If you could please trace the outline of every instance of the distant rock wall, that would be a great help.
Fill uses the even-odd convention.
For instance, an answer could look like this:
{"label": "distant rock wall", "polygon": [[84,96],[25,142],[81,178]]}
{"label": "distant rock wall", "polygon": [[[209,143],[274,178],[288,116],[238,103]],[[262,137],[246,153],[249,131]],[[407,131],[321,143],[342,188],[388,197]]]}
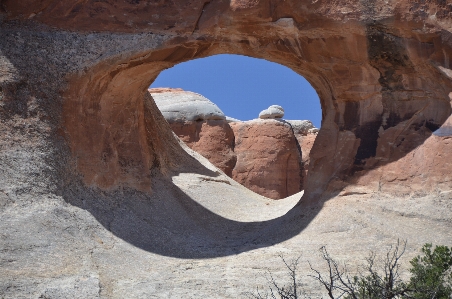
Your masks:
{"label": "distant rock wall", "polygon": [[293,120],[289,121],[282,120],[284,113],[283,107],[273,105],[259,114],[260,119],[243,122],[225,116],[218,106],[203,96],[192,92],[168,88],[148,89],[174,133],[191,148],[207,158],[213,164],[235,180],[258,194],[274,199],[280,199],[295,194],[303,189],[303,181],[307,174],[307,167],[309,163],[309,154],[318,130],[310,121]]}
{"label": "distant rock wall", "polygon": [[203,121],[169,122],[171,128],[181,140],[185,142],[189,147],[202,155],[217,167],[230,177],[232,177],[232,172],[236,164],[237,157],[234,151],[234,132],[226,120],[205,120]]}

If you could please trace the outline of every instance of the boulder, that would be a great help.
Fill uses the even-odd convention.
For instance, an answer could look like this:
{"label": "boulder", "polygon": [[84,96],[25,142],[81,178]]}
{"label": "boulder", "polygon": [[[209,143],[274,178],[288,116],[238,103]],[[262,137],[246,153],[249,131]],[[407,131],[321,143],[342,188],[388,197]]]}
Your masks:
{"label": "boulder", "polygon": [[233,150],[234,146],[234,134],[232,129],[226,120],[205,120],[203,121],[169,122],[171,128],[177,136],[191,148],[209,160],[214,165],[230,177],[232,177],[232,171],[236,162],[236,155]]}
{"label": "boulder", "polygon": [[164,88],[153,88],[148,90],[151,94],[157,106],[175,134],[192,149],[196,151],[207,159],[231,178],[232,170],[235,165],[236,157],[233,151],[234,141],[234,134],[225,116],[218,106],[200,94],[180,89]]}
{"label": "boulder", "polygon": [[235,138],[235,146],[234,150],[237,156],[237,161],[232,174],[233,179],[255,192],[272,199],[281,199],[301,191],[301,156],[296,139],[290,124],[284,121],[271,119],[265,120],[258,119],[245,122],[235,122],[230,124],[234,132]]}
{"label": "boulder", "polygon": [[270,107],[264,110],[259,113],[259,118],[262,119],[269,119],[282,118],[284,115],[284,110],[281,106],[277,105],[271,105]]}
{"label": "boulder", "polygon": [[185,121],[223,120],[227,119],[218,106],[200,94],[188,91],[184,91],[181,89],[157,88],[157,89],[148,89],[154,99],[157,106],[160,110],[165,118],[168,122]]}

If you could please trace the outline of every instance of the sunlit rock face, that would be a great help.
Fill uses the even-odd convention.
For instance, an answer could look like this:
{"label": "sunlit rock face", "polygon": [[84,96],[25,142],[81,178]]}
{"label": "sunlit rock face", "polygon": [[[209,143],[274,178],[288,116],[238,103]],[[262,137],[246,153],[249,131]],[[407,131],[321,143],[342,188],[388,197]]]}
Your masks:
{"label": "sunlit rock face", "polygon": [[235,138],[235,145],[234,150],[237,156],[237,162],[233,171],[233,179],[238,182],[257,193],[273,199],[281,199],[296,193],[302,190],[302,176],[301,153],[291,126],[282,120],[264,119],[266,120],[258,119],[244,122],[234,122],[230,124],[234,132]]}
{"label": "sunlit rock face", "polygon": [[[450,1],[371,0],[151,1],[2,0],[0,10],[0,298],[138,298],[155,296],[165,298],[217,298],[220,294],[235,299],[252,290],[256,269],[272,268],[277,274],[286,271],[276,253],[311,253],[313,265],[322,263],[315,250],[328,243],[350,260],[366,256],[370,249],[380,250],[398,238],[408,239],[412,257],[424,242],[451,245],[450,208],[452,177],[450,125],[452,80],[452,26]],[[181,62],[222,53],[246,55],[279,63],[305,77],[317,91],[322,105],[322,124],[311,150],[303,200],[292,211],[268,212],[284,201],[268,202],[231,181],[184,151],[146,90],[161,71]],[[315,209],[320,200],[323,210]]]}
{"label": "sunlit rock face", "polygon": [[199,94],[178,89],[171,89],[150,89],[148,90],[152,95],[160,111],[166,120],[171,123],[178,122],[193,121],[216,120],[226,120],[225,116],[218,106],[206,98]]}
{"label": "sunlit rock face", "polygon": [[[323,123],[310,154],[305,197],[316,196],[326,191],[334,193],[359,183],[364,178],[366,192],[379,191],[381,185],[403,186],[409,192],[432,190],[438,185],[449,186],[450,178],[440,173],[421,178],[417,173],[436,167],[427,158],[401,173],[396,172],[389,178],[376,173],[386,167],[395,167],[398,161],[421,149],[430,137],[447,148],[447,136],[431,136],[451,114],[451,106],[448,94],[452,91],[450,58],[452,54],[450,4],[443,1],[420,4],[410,1],[340,1],[333,4],[329,1],[317,1],[301,4],[297,1],[247,1],[186,3],[182,0],[168,3],[90,1],[74,5],[71,1],[43,1],[3,1],[1,14],[2,24],[2,59],[5,70],[3,78],[3,101],[15,101],[24,94],[13,91],[24,87],[32,98],[44,87],[60,98],[64,109],[44,109],[44,114],[53,113],[57,115],[42,119],[62,120],[58,124],[79,170],[87,184],[115,187],[119,184],[136,185],[137,178],[150,181],[143,172],[157,165],[163,169],[172,164],[172,155],[159,148],[162,139],[168,140],[160,130],[152,130],[153,138],[144,137],[141,119],[137,113],[147,87],[161,70],[183,61],[220,53],[236,53],[270,60],[289,67],[309,80],[320,96],[323,113]],[[116,143],[126,139],[137,148],[132,150]],[[128,126],[135,134],[127,133]],[[27,86],[21,83],[27,77]],[[116,172],[101,171],[107,168]],[[159,114],[155,109],[150,114]]]}
{"label": "sunlit rock face", "polygon": [[[419,4],[411,1],[340,1],[333,4],[329,1],[314,1],[304,4],[294,1],[247,1],[186,3],[182,0],[169,3],[89,1],[75,5],[69,1],[8,1],[1,2],[3,69],[3,101],[24,98],[17,90],[25,88],[32,98],[38,99],[34,90],[58,96],[63,109],[43,109],[43,114],[56,113],[41,120],[55,120],[71,153],[75,167],[87,184],[113,188],[118,185],[136,185],[137,178],[142,178],[139,184],[148,187],[145,171],[157,165],[163,169],[173,165],[171,155],[160,149],[161,130],[152,130],[153,138],[143,137],[144,127],[139,114],[143,93],[160,71],[183,61],[221,53],[232,53],[267,59],[285,65],[306,78],[318,92],[322,103],[323,122],[311,152],[306,180],[306,197],[315,197],[327,190],[334,193],[358,183],[365,176],[366,193],[381,190],[378,186],[395,184],[413,192],[435,189],[436,181],[448,186],[450,179],[440,174],[422,178],[417,175],[419,169],[434,167],[427,160],[405,171],[400,179],[386,178],[373,171],[394,163],[420,148],[451,114],[449,94],[452,90],[450,58],[452,54],[450,4],[440,1]],[[434,135],[435,142],[444,143],[447,137]],[[135,148],[131,149],[117,144],[119,139]],[[425,183],[410,183],[413,177]]]}
{"label": "sunlit rock face", "polygon": [[[288,123],[281,119],[277,120],[269,119],[259,119],[245,122],[228,120],[217,106],[206,98],[198,94],[178,89],[166,89],[158,88],[149,90],[157,105],[168,123],[177,136],[191,148],[205,157],[213,164],[234,180],[253,191],[268,198],[281,199],[294,194],[302,190],[302,155],[299,145],[295,136],[304,136],[310,131],[316,130],[311,122],[293,121],[295,129]],[[279,116],[283,109],[279,106],[274,109]]]}
{"label": "sunlit rock face", "polygon": [[155,88],[148,90],[151,94],[160,110],[173,131],[185,144],[205,157],[212,163],[226,174],[231,177],[236,161],[236,155],[234,152],[234,134],[226,119],[224,114],[217,105],[201,95],[188,91],[184,91],[180,89],[167,89]]}

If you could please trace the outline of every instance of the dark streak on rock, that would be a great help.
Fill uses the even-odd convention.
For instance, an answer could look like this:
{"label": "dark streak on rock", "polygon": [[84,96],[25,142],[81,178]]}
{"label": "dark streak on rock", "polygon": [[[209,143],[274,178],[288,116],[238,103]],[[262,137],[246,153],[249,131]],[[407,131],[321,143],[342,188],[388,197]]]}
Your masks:
{"label": "dark streak on rock", "polygon": [[357,165],[362,165],[365,163],[365,159],[375,156],[378,143],[379,132],[378,131],[381,125],[381,120],[376,120],[357,127],[355,131],[355,134],[357,138],[361,139],[361,142],[356,154],[354,164]]}

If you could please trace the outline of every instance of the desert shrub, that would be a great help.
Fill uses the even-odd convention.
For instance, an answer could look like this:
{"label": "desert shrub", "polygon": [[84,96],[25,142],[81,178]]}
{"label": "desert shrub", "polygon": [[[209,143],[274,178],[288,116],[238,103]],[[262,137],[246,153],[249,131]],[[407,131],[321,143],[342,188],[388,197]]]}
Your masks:
{"label": "desert shrub", "polygon": [[432,244],[425,244],[422,249],[422,255],[419,255],[410,261],[411,267],[410,271],[411,275],[409,283],[409,287],[413,290],[412,294],[412,298],[419,299],[429,299],[433,298],[444,299],[449,299],[452,295],[452,248],[448,248],[447,246],[437,246],[432,250]]}
{"label": "desert shrub", "polygon": [[[408,271],[412,274],[408,280],[403,280],[400,274],[401,260],[406,248],[406,242],[401,243],[397,241],[396,245],[390,247],[380,263],[377,262],[376,253],[372,252],[366,260],[358,275],[350,275],[346,264],[342,265],[332,258],[325,247],[320,247],[320,253],[327,267],[325,272],[319,271],[309,263],[310,271],[309,277],[318,281],[323,288],[327,297],[333,299],[452,299],[452,249],[445,246],[437,246],[433,249],[432,244],[426,244],[421,248],[422,253],[410,261],[411,267]],[[299,258],[292,262],[287,262],[285,258],[281,256],[283,262],[288,270],[290,282],[284,285],[278,283],[269,272],[269,285],[267,291],[257,289],[255,293],[252,293],[249,297],[257,299],[292,299],[311,298],[300,289],[301,283],[298,279],[297,272],[299,264]]]}

